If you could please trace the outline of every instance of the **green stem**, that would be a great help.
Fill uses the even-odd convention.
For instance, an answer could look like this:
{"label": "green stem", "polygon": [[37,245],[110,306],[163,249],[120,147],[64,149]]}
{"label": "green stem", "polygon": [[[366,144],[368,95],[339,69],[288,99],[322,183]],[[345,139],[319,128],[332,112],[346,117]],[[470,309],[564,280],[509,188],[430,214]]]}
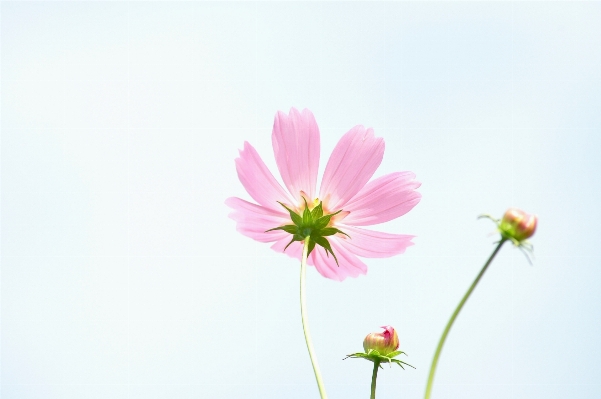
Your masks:
{"label": "green stem", "polygon": [[371,392],[370,399],[375,399],[376,395],[376,385],[377,375],[380,363],[379,361],[374,361],[374,367],[372,375],[371,390]]}
{"label": "green stem", "polygon": [[322,399],[327,399],[327,395],[325,389],[317,361],[310,336],[309,327],[307,318],[306,305],[305,285],[306,277],[306,266],[308,254],[309,238],[308,236],[304,241],[303,252],[301,263],[300,289],[301,313],[304,335],[307,347],[309,353],[315,376],[319,390]]}
{"label": "green stem", "polygon": [[448,334],[454,322],[462,308],[490,264],[506,240],[505,238],[502,238],[493,252],[462,299],[453,313],[444,330],[437,347],[430,370],[425,395],[425,399],[429,399],[431,395],[434,377],[438,361],[444,344]]}

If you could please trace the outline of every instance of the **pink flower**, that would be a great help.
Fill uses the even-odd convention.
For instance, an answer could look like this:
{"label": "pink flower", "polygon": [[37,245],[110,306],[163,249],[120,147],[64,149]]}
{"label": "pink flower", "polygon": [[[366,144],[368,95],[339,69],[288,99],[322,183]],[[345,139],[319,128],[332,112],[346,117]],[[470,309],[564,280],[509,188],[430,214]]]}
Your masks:
{"label": "pink flower", "polygon": [[[237,222],[237,231],[260,242],[273,242],[272,249],[282,253],[291,238],[290,233],[280,230],[266,232],[276,227],[291,224],[290,214],[279,203],[301,214],[306,200],[310,209],[322,202],[324,215],[343,210],[333,218],[328,226],[337,228],[349,236],[338,233],[327,238],[340,264],[321,247],[316,246],[309,256],[308,264],[313,266],[325,277],[341,281],[349,276],[354,277],[367,272],[367,266],[358,257],[381,258],[403,253],[407,247],[412,245],[412,236],[378,232],[358,227],[382,223],[404,215],[419,202],[421,195],[414,190],[420,186],[412,172],[396,172],[369,181],[382,161],[384,150],[384,140],[374,136],[373,129],[367,129],[360,125],[353,128],[342,137],[334,149],[326,166],[318,195],[316,189],[320,152],[320,133],[313,114],[305,108],[301,113],[293,107],[288,115],[280,111],[276,114],[272,135],[272,141],[276,162],[287,191],[276,180],[253,147],[246,141],[235,163],[239,179],[256,204],[234,197],[227,198],[226,204],[234,210],[229,216]],[[300,259],[302,255],[302,242],[293,242],[284,252],[290,256]]]}
{"label": "pink flower", "polygon": [[380,355],[386,355],[397,350],[399,346],[399,339],[397,334],[394,328],[390,326],[382,326],[385,332],[379,333],[371,333],[366,336],[364,340],[363,345],[365,352],[367,353],[371,350],[377,350]]}

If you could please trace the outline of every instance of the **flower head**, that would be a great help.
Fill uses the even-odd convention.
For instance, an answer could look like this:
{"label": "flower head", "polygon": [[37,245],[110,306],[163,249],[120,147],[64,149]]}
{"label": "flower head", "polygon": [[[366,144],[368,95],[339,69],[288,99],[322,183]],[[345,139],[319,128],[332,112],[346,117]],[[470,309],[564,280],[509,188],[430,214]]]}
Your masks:
{"label": "flower head", "polygon": [[[272,133],[272,142],[276,163],[286,189],[279,184],[253,147],[247,141],[235,162],[239,179],[256,204],[234,197],[228,198],[225,203],[234,210],[229,216],[236,221],[239,232],[260,242],[272,242],[272,249],[300,259],[302,254],[301,238],[311,236],[312,250],[307,264],[315,266],[319,273],[328,278],[340,280],[366,273],[367,267],[357,256],[372,258],[388,257],[402,253],[411,245],[413,236],[376,232],[361,227],[382,223],[404,215],[418,203],[422,196],[415,190],[420,186],[412,172],[396,172],[370,180],[383,159],[384,140],[374,136],[373,130],[357,125],[340,139],[326,165],[319,192],[316,187],[320,153],[320,138],[318,126],[312,113],[306,109],[300,112],[293,107],[288,114],[277,112]],[[325,226],[315,225],[325,221],[328,216]],[[308,213],[312,220],[303,220]]]}
{"label": "flower head", "polygon": [[371,333],[366,336],[363,343],[364,351],[366,352],[361,352],[350,354],[345,358],[362,358],[378,364],[383,363],[395,363],[404,369],[403,364],[415,368],[408,363],[394,358],[401,354],[406,354],[402,351],[399,351],[399,339],[395,329],[391,326],[381,326],[385,331]]}
{"label": "flower head", "polygon": [[497,228],[503,240],[511,241],[515,246],[528,251],[532,251],[532,245],[526,240],[533,235],[536,229],[538,220],[537,216],[529,214],[517,208],[510,208],[505,213],[502,218],[499,220],[487,214],[480,215],[480,218],[487,218],[493,221],[497,226]]}
{"label": "flower head", "polygon": [[397,350],[399,346],[399,339],[397,334],[394,328],[390,326],[381,326],[385,330],[382,333],[378,332],[371,333],[366,336],[363,343],[363,346],[366,353],[369,353],[370,350],[378,351],[380,355],[386,355]]}
{"label": "flower head", "polygon": [[512,238],[520,242],[532,236],[536,230],[537,222],[537,217],[516,208],[510,208],[505,213],[499,225],[499,229],[502,235],[508,239]]}

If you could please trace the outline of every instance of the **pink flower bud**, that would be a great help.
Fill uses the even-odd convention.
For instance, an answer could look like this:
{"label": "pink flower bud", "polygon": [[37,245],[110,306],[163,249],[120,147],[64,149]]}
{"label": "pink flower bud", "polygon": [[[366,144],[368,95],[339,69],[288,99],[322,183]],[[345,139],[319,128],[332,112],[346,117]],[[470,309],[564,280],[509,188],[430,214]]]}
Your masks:
{"label": "pink flower bud", "polygon": [[386,355],[398,349],[399,345],[399,339],[397,334],[394,328],[390,326],[381,326],[385,331],[381,333],[371,333],[366,336],[364,340],[363,345],[365,352],[367,353],[371,350],[376,350],[381,355]]}
{"label": "pink flower bud", "polygon": [[537,218],[535,215],[531,215],[521,210],[515,208],[511,208],[506,211],[500,223],[499,228],[503,236],[507,238],[512,238],[518,241],[522,241],[532,236],[536,230],[537,222]]}

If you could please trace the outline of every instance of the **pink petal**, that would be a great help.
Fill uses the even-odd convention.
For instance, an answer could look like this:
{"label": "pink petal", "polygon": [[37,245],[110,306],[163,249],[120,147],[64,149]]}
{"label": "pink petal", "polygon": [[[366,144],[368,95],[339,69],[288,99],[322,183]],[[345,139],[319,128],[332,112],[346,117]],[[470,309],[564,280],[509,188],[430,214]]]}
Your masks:
{"label": "pink petal", "polygon": [[361,189],[349,202],[344,205],[344,211],[348,211],[351,213],[344,219],[343,223],[356,226],[363,226],[381,223],[394,219],[403,215],[412,209],[421,200],[421,194],[414,190],[422,184],[414,180],[415,176],[412,172],[396,172],[381,177],[370,182]]}
{"label": "pink petal", "polygon": [[270,247],[277,252],[283,253],[293,258],[300,260],[302,256],[303,244],[302,242],[293,242],[284,252],[284,249],[292,239],[292,235],[286,233],[286,236],[279,239]]}
{"label": "pink petal", "polygon": [[324,249],[316,246],[310,257],[311,262],[316,268],[319,273],[323,276],[334,280],[341,281],[348,277],[356,277],[367,273],[367,266],[347,248],[339,243],[338,237],[333,236],[328,238],[331,246],[338,259],[338,265],[331,255],[327,256]]}
{"label": "pink petal", "polygon": [[[317,245],[308,258],[308,264],[316,267],[317,271],[323,276],[334,280],[341,281],[348,277],[355,277],[367,273],[367,266],[358,258],[342,245],[338,243],[338,237],[327,237],[340,263],[339,267],[332,256],[327,256],[324,249]],[[285,252],[283,250],[290,240],[292,236],[288,235],[288,237],[283,237],[273,244],[271,248],[278,252],[283,252],[289,256],[300,261],[302,254],[303,244],[300,242],[294,242],[287,248]]]}
{"label": "pink petal", "polygon": [[393,256],[404,252],[406,248],[413,245],[411,239],[415,236],[393,234],[373,231],[356,227],[344,225],[339,225],[338,228],[349,235],[351,238],[340,238],[339,241],[348,251],[358,256],[369,258],[384,258]]}
{"label": "pink petal", "polygon": [[266,232],[267,230],[290,223],[289,217],[285,214],[281,212],[268,209],[268,208],[253,204],[239,198],[231,197],[225,201],[226,205],[235,210],[228,216],[237,222],[237,231],[244,235],[261,242],[271,242],[276,241],[285,237],[290,237],[290,234],[280,230],[276,231]]}
{"label": "pink petal", "polygon": [[319,162],[320,150],[320,138],[318,126],[313,115],[309,110],[305,109],[300,113],[296,108],[291,108],[288,116],[279,110],[275,118],[272,136],[272,141],[276,162],[284,183],[294,198],[301,204],[302,200],[300,192],[304,191],[310,199],[314,199]]}
{"label": "pink petal", "polygon": [[251,197],[261,205],[277,212],[283,209],[277,201],[289,204],[293,204],[289,195],[275,179],[260,157],[256,150],[248,142],[244,142],[244,149],[240,151],[240,157],[235,160],[236,168],[239,179]]}
{"label": "pink petal", "polygon": [[382,161],[384,150],[384,139],[374,137],[373,129],[366,129],[360,125],[353,128],[342,137],[334,149],[326,166],[320,190],[320,198],[325,199],[330,196],[327,205],[328,209],[337,210],[362,189],[372,176]]}

